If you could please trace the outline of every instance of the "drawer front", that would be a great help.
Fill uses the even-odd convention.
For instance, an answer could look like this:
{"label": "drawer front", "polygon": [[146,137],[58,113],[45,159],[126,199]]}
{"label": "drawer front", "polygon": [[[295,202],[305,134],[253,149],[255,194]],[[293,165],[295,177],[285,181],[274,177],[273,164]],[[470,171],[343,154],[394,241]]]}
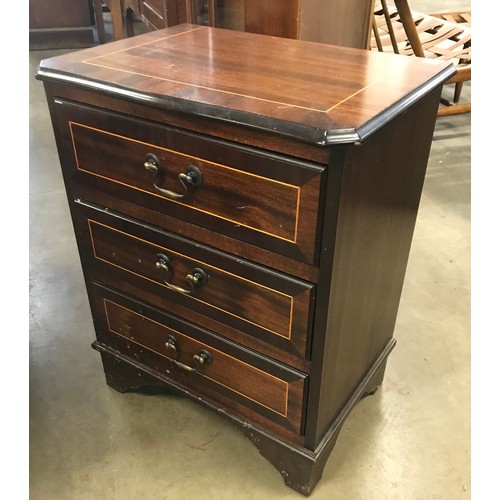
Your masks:
{"label": "drawer front", "polygon": [[299,372],[248,351],[209,332],[172,316],[164,314],[132,299],[95,284],[91,288],[94,305],[93,309],[97,327],[98,340],[200,394],[241,413],[241,408],[264,417],[297,434],[301,434],[304,397],[307,376]]}
{"label": "drawer front", "polygon": [[[303,357],[307,355],[308,336],[311,320],[311,304],[314,293],[314,285],[269,270],[169,233],[158,231],[151,227],[140,225],[129,219],[95,209],[81,207],[85,212],[80,220],[82,243],[87,250],[88,260],[87,267],[96,278],[112,285],[178,315],[183,311],[182,316],[226,336],[253,347],[252,339],[259,339],[262,343],[260,350],[275,357],[277,353],[266,350],[266,345]],[[240,338],[233,337],[233,331],[240,332]],[[203,317],[209,318],[212,322],[204,322]]]}
{"label": "drawer front", "polygon": [[320,193],[324,168],[310,164],[261,153],[250,149],[142,121],[57,100],[56,106],[65,143],[70,145],[67,151],[67,164],[71,165],[78,180],[138,204],[229,236],[307,263],[315,263]]}

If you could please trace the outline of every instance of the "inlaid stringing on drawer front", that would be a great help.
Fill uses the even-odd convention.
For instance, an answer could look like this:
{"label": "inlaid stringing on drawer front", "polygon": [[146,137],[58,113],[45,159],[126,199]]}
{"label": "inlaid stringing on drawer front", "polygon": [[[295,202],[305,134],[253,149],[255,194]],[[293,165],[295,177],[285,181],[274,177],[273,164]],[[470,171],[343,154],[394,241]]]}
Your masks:
{"label": "inlaid stringing on drawer front", "polygon": [[[240,144],[236,144],[104,110],[89,107],[63,100],[55,100],[61,131],[68,145],[67,155],[77,175],[72,180],[92,187],[95,197],[90,193],[87,201],[99,203],[98,193],[104,191],[131,203],[210,230],[307,264],[317,265],[319,254],[317,246],[319,203],[326,166],[256,150]],[[184,181],[193,171],[197,172],[195,182],[191,176],[188,183]]]}
{"label": "inlaid stringing on drawer front", "polygon": [[362,397],[377,390],[383,379],[387,358],[395,343],[393,332],[442,87],[456,72],[452,64],[394,57],[373,52],[192,25],[180,25],[42,62],[38,75],[44,81],[97,337],[94,347],[101,353],[107,384],[120,391],[137,390],[148,386],[175,390],[233,419],[283,477],[287,485],[306,496],[314,489],[347,415]]}
{"label": "inlaid stringing on drawer front", "polygon": [[[86,125],[69,121],[69,124],[73,143],[73,147],[78,170],[100,177],[105,179],[146,193],[162,199],[166,199],[170,202],[184,205],[187,203],[165,197],[135,184],[129,184],[115,177],[107,176],[90,165],[82,165],[78,151],[76,138],[79,127],[99,134],[103,134],[128,142],[143,145],[154,151],[160,150],[178,156],[204,163],[204,170],[209,166],[219,169],[227,169],[234,176],[248,176],[252,183],[269,183],[278,200],[288,200],[288,211],[291,215],[289,224],[280,223],[275,229],[274,233],[245,222],[243,218],[238,219],[225,217],[221,214],[208,211],[193,205],[189,205],[190,209],[223,219],[229,222],[293,243],[297,243],[297,237],[300,205],[301,187],[273,179],[235,169],[231,167],[162,147],[158,146]],[[241,206],[241,210],[249,207]],[[149,180],[145,174],[144,179]]]}
{"label": "inlaid stringing on drawer front", "polygon": [[[207,269],[211,272],[215,271],[226,275],[232,280],[237,280],[259,289],[261,294],[267,294],[276,295],[276,299],[273,303],[277,308],[277,300],[282,303],[283,299],[288,304],[286,314],[279,315],[284,319],[281,323],[283,327],[281,330],[268,328],[262,321],[257,323],[257,316],[262,316],[262,311],[247,311],[255,314],[254,320],[247,317],[242,317],[226,309],[219,307],[213,303],[199,298],[189,294],[189,299],[202,303],[236,317],[242,320],[255,325],[275,335],[288,339],[290,339],[294,313],[294,297],[256,282],[241,277],[227,271],[188,256],[158,245],[124,232],[112,227],[90,219],[88,223],[95,258],[99,259],[107,264],[117,267],[127,272],[160,285],[167,289],[169,288],[161,282],[158,277],[154,278],[137,272],[114,261],[110,260],[110,256],[104,254],[105,250],[99,245],[103,240],[101,235],[95,236],[96,232],[101,228],[123,236],[128,239],[135,240],[142,245],[145,245],[153,248],[153,254],[161,250],[170,255],[175,255],[193,261]],[[118,250],[112,253],[116,255]]]}
{"label": "inlaid stringing on drawer front", "polygon": [[[138,226],[135,221],[113,213],[82,206],[78,232],[84,237],[81,241],[92,260],[87,263],[92,269],[93,278],[150,303],[163,310],[169,312],[276,359],[284,359],[280,352],[286,352],[295,357],[306,359],[311,317],[311,306],[315,293],[314,284],[299,280],[204,246],[170,233],[158,232],[151,227]],[[176,288],[180,286],[188,289],[187,275],[192,273],[197,269],[201,269],[208,274],[208,282],[186,294]],[[168,271],[158,265],[160,257],[167,257],[170,262]]]}
{"label": "inlaid stringing on drawer front", "polygon": [[[196,343],[197,348],[206,348],[214,357],[213,363],[206,368],[196,373],[195,377],[201,376],[264,407],[284,417],[288,417],[289,383],[275,376],[204,343],[190,338],[179,332],[132,310],[126,308],[107,299],[103,299],[109,331],[121,336],[167,359],[172,360],[165,350],[155,349],[153,335],[151,335],[150,342],[139,342],[130,332],[130,325],[119,325],[120,314],[116,310],[121,309],[121,313],[133,318],[132,323],[136,317],[141,323],[143,330],[167,336],[170,331],[182,342]],[[254,384],[246,384],[241,388],[235,378],[231,379],[225,372],[228,364],[233,364],[241,374],[243,380],[253,380]],[[272,393],[273,397],[265,397],[265,389],[266,383],[273,387]],[[217,372],[213,375],[209,375],[210,370]]]}

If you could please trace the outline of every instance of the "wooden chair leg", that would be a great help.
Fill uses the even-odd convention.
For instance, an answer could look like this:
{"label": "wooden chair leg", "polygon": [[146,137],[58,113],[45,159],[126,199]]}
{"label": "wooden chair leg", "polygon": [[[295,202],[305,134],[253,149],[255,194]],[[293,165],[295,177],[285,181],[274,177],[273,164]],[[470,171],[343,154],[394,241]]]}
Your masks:
{"label": "wooden chair leg", "polygon": [[94,14],[99,43],[102,44],[106,41],[104,24],[103,11],[102,0],[93,0]]}
{"label": "wooden chair leg", "polygon": [[129,7],[126,11],[125,15],[126,27],[126,31],[127,37],[133,37],[134,35],[133,13],[133,11]]}
{"label": "wooden chair leg", "polygon": [[462,89],[463,85],[463,82],[457,82],[455,85],[454,98],[453,98],[455,103],[457,103],[459,102]]}
{"label": "wooden chair leg", "polygon": [[115,40],[119,40],[124,38],[123,25],[122,13],[121,2],[120,0],[107,0],[108,5],[111,13],[114,37]]}
{"label": "wooden chair leg", "polygon": [[194,12],[192,2],[192,0],[186,0],[185,2],[186,16],[186,22],[189,23],[194,23],[195,21],[194,16]]}
{"label": "wooden chair leg", "polygon": [[440,106],[438,110],[438,116],[447,116],[467,113],[471,113],[471,103],[465,103],[463,104],[452,104]]}
{"label": "wooden chair leg", "polygon": [[209,0],[208,3],[208,25],[212,27],[216,27],[216,11],[217,7],[216,2],[215,0]]}

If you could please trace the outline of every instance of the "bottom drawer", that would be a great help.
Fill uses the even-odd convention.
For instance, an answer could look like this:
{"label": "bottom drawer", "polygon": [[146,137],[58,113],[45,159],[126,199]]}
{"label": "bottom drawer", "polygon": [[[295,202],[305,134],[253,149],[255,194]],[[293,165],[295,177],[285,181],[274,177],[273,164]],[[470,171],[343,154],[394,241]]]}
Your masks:
{"label": "bottom drawer", "polygon": [[305,393],[307,384],[307,375],[262,356],[187,322],[167,314],[136,300],[113,291],[99,284],[93,284],[91,299],[98,340],[112,348],[186,387],[195,394],[213,402],[224,408],[249,418],[288,438],[302,434]]}

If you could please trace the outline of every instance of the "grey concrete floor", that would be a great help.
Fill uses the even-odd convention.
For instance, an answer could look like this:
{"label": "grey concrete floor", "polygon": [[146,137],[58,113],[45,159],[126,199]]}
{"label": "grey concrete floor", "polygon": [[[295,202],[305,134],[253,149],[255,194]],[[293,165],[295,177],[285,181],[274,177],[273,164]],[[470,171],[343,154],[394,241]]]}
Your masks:
{"label": "grey concrete floor", "polygon": [[[33,78],[39,61],[62,51],[30,52],[30,194],[30,396],[30,496],[31,500],[142,499],[297,499],[303,497],[284,486],[281,476],[229,421],[191,402],[178,397],[119,393],[106,386],[98,354],[89,347],[93,339],[93,327],[67,205],[53,134],[41,83]],[[438,118],[395,331],[398,343],[389,360],[384,384],[374,396],[363,399],[349,416],[312,499],[424,500],[470,498],[470,115]]]}

